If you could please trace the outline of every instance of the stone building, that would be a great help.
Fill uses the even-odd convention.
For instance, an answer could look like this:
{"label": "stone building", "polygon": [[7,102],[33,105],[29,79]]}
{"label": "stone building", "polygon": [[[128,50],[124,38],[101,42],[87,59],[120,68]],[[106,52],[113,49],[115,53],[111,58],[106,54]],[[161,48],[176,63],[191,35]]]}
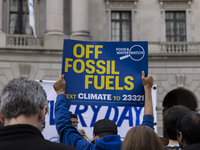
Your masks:
{"label": "stone building", "polygon": [[28,24],[29,20],[28,18],[29,14],[27,4],[27,0],[0,0],[0,90],[11,78],[22,76],[40,80],[56,80],[61,73],[62,52],[63,42],[63,38],[94,41],[149,41],[149,72],[154,78],[157,89],[157,117],[158,133],[161,137],[163,133],[162,116],[165,109],[173,105],[180,104],[184,105],[195,111],[199,111],[200,97],[200,54],[199,50],[200,38],[200,0],[34,0],[35,22],[37,39],[34,38],[32,30]]}

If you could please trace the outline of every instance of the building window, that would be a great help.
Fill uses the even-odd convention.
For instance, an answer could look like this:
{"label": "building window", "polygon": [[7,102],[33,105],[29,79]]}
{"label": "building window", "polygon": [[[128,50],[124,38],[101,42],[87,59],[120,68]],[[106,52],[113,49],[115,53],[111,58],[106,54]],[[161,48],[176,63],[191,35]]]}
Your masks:
{"label": "building window", "polygon": [[131,12],[119,12],[113,11],[111,14],[111,40],[114,41],[131,41]]}
{"label": "building window", "polygon": [[182,42],[186,41],[186,15],[184,11],[173,11],[175,12],[170,11],[166,11],[165,14],[166,30],[166,41],[169,42]]}
{"label": "building window", "polygon": [[32,29],[29,24],[29,15],[28,4],[28,0],[10,0],[10,15],[9,32],[11,34],[23,34],[32,35]]}

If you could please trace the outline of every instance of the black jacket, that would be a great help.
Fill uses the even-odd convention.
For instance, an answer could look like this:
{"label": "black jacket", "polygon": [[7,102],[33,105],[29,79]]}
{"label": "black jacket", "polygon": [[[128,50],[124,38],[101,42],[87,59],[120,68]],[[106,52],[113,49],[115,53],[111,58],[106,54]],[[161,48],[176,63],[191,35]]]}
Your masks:
{"label": "black jacket", "polygon": [[16,125],[12,125],[3,127],[0,128],[0,150],[75,150],[77,149],[71,146],[59,143],[55,143],[44,139],[44,138],[39,129],[33,126],[25,124],[20,124]]}
{"label": "black jacket", "polygon": [[200,150],[200,143],[195,143],[197,144],[193,144],[186,146],[180,150]]}

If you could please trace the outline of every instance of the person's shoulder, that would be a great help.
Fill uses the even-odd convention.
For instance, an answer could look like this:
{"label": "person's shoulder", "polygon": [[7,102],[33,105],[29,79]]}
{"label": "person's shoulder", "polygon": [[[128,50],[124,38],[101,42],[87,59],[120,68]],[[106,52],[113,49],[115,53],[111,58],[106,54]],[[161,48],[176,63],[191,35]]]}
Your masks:
{"label": "person's shoulder", "polygon": [[56,143],[60,146],[57,147],[57,149],[62,150],[78,150],[76,148],[70,145],[63,144],[61,143]]}
{"label": "person's shoulder", "polygon": [[184,150],[199,150],[200,146],[200,143],[196,143],[194,144],[188,145],[181,149]]}
{"label": "person's shoulder", "polygon": [[48,150],[58,150],[56,149],[63,150],[78,150],[76,148],[70,145],[65,144],[61,143],[57,143],[46,140],[47,143],[44,145],[43,144],[43,148],[44,150],[46,146],[46,149],[48,146]]}

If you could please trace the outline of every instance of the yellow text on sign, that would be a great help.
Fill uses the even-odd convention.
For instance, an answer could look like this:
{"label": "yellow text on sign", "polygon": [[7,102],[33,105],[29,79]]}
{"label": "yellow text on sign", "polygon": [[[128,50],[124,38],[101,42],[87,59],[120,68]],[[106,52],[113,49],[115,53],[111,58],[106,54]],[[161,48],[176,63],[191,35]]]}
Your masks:
{"label": "yellow text on sign", "polygon": [[75,99],[76,98],[76,94],[66,94],[66,98],[69,99]]}
{"label": "yellow text on sign", "polygon": [[101,53],[103,52],[98,49],[103,48],[103,45],[86,45],[86,47],[85,47],[81,44],[76,44],[73,48],[73,55],[77,58],[81,58],[85,56],[85,58],[88,58],[88,60],[93,53],[95,59],[98,59],[99,58],[99,54],[103,54]]}
{"label": "yellow text on sign", "polygon": [[[132,90],[134,87],[133,80],[134,80],[132,76],[126,76],[124,79],[125,86],[124,84],[124,86],[120,86],[119,83],[119,76],[108,76],[100,75],[102,76],[94,75],[85,75],[85,89],[89,89],[89,85],[93,86],[96,89],[100,90],[104,89],[109,90]],[[98,82],[100,79],[100,83]],[[97,79],[100,78],[99,80]]]}
{"label": "yellow text on sign", "polygon": [[[72,68],[74,72],[79,73],[84,73],[82,72],[86,71],[86,73],[91,74],[95,73],[95,72],[99,74],[117,74],[115,75],[119,74],[119,71],[116,71],[115,66],[115,61],[113,60],[109,61],[111,60],[103,61],[105,60],[98,60],[95,64],[95,61],[93,60],[87,60],[85,63],[82,59],[78,59],[74,60],[71,58],[65,58],[65,72],[68,72],[70,67],[71,68]],[[79,68],[77,67],[80,66]]]}

